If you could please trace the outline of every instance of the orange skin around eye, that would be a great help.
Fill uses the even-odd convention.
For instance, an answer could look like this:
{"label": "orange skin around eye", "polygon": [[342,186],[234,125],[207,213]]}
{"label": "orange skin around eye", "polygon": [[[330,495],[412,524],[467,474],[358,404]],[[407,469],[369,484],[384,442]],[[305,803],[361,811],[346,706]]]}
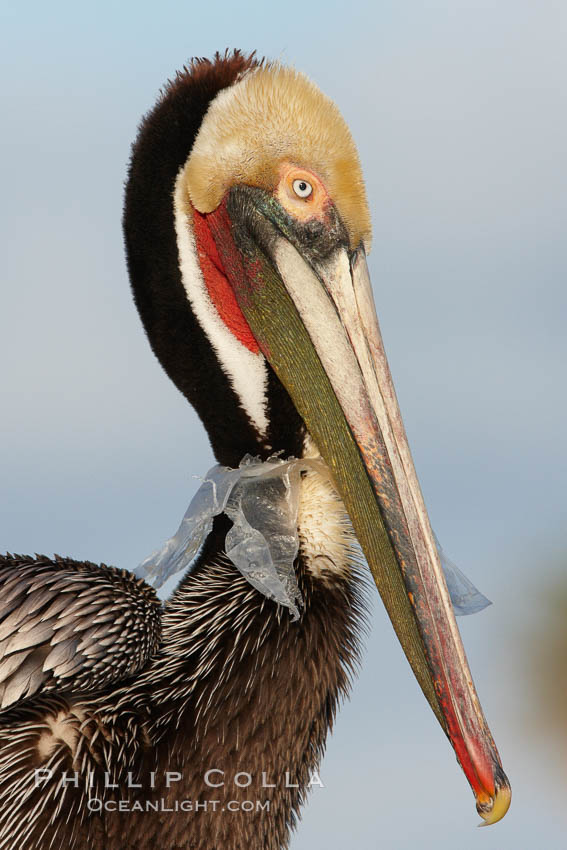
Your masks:
{"label": "orange skin around eye", "polygon": [[[279,169],[279,181],[274,193],[278,200],[288,213],[300,221],[306,221],[312,218],[323,220],[331,200],[322,182],[316,174],[308,169],[297,166],[288,162],[283,162]],[[293,183],[297,180],[308,182],[312,187],[312,192],[307,198],[300,198],[293,189]]]}

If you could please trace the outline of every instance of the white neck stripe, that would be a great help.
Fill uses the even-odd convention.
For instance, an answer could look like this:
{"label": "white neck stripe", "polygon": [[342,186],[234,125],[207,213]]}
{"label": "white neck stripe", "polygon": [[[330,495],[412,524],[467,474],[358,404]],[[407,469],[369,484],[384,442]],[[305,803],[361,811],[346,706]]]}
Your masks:
{"label": "white neck stripe", "polygon": [[223,322],[210,298],[198,260],[192,221],[188,215],[181,170],[176,181],[174,196],[174,211],[180,271],[183,285],[197,320],[210,341],[222,369],[229,380],[245,412],[263,437],[267,435],[268,423],[266,410],[267,372],[265,357],[260,353],[254,353],[238,340]]}

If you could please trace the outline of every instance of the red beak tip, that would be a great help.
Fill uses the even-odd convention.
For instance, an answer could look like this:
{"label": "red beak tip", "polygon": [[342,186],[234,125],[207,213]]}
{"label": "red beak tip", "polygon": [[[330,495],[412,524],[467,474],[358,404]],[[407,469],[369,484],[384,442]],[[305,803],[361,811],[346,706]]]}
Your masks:
{"label": "red beak tip", "polygon": [[497,788],[493,796],[481,795],[486,799],[482,799],[480,794],[477,798],[477,811],[483,820],[478,826],[487,826],[496,823],[505,816],[510,806],[511,800],[511,789],[505,776]]}

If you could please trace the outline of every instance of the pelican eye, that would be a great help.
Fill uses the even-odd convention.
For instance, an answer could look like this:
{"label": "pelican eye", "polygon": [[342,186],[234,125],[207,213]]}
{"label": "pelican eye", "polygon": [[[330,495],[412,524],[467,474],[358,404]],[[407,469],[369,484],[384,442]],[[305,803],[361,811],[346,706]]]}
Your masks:
{"label": "pelican eye", "polygon": [[304,199],[309,197],[313,191],[312,185],[308,181],[301,179],[295,179],[292,184],[295,194],[299,197]]}

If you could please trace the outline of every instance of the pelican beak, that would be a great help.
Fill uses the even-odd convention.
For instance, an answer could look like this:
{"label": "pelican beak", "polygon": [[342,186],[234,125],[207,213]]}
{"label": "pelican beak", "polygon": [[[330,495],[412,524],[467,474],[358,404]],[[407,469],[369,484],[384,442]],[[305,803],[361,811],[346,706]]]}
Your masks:
{"label": "pelican beak", "polygon": [[406,437],[378,325],[363,246],[353,251],[340,221],[332,209],[326,221],[307,229],[290,220],[270,195],[252,187],[234,187],[214,213],[207,216],[226,274],[259,346],[287,390],[332,474],[399,640],[425,696],[446,733],[474,793],[479,814],[488,825],[501,819],[509,808],[511,791],[474,687]]}

